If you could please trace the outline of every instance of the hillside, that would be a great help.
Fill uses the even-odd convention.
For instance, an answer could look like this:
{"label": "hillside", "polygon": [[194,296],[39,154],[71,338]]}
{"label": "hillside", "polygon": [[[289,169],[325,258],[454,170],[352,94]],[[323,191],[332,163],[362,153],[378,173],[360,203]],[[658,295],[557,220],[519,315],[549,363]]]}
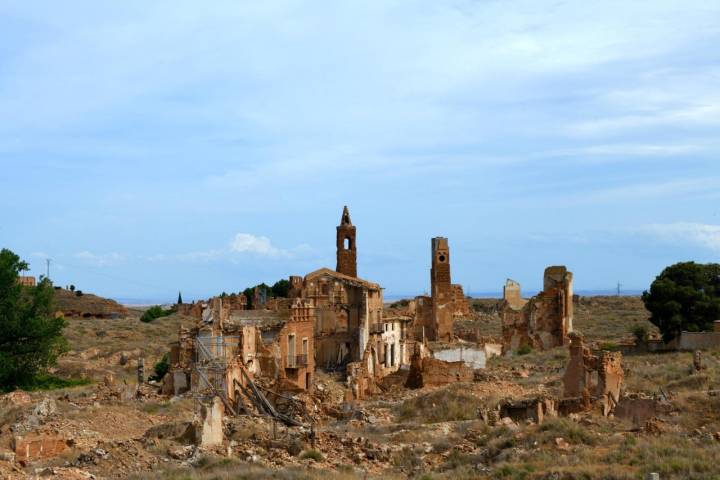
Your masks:
{"label": "hillside", "polygon": [[86,293],[79,295],[75,292],[57,287],[54,291],[54,306],[56,311],[62,312],[65,317],[84,317],[107,318],[118,318],[128,316],[130,312],[123,306],[113,300]]}

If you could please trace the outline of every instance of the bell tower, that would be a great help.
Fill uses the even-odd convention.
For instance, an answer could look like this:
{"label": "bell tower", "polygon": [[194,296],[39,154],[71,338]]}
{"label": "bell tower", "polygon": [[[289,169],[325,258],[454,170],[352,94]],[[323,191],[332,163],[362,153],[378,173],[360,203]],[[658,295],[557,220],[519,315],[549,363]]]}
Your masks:
{"label": "bell tower", "polygon": [[337,245],[337,260],[336,271],[343,274],[353,277],[357,277],[357,263],[356,240],[356,227],[352,224],[347,206],[344,206],[340,224],[337,228],[337,233],[336,239]]}
{"label": "bell tower", "polygon": [[431,240],[431,253],[432,257],[431,268],[431,285],[432,305],[433,327],[431,334],[434,340],[451,341],[453,333],[453,300],[450,267],[450,256],[448,239],[444,237],[436,237]]}

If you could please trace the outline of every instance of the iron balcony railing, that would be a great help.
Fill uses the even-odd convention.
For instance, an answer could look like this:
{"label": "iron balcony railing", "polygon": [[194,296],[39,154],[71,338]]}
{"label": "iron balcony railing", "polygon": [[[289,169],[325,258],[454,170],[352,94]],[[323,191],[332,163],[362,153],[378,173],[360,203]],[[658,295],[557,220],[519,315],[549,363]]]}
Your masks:
{"label": "iron balcony railing", "polygon": [[289,356],[287,359],[287,368],[297,368],[306,367],[308,364],[308,354],[301,354],[303,355]]}
{"label": "iron balcony railing", "polygon": [[384,324],[382,323],[374,323],[370,325],[370,333],[383,333],[384,331]]}

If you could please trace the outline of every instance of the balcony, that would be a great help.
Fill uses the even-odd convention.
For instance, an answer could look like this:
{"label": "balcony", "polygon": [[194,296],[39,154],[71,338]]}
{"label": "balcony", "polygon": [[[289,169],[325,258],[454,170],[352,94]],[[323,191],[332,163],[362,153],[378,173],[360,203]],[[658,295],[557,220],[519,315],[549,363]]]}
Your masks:
{"label": "balcony", "polygon": [[308,363],[308,354],[303,355],[289,356],[287,359],[287,363],[286,368],[294,369],[297,368],[302,368],[307,367]]}
{"label": "balcony", "polygon": [[374,323],[370,325],[370,333],[372,334],[383,333],[384,331],[384,324],[382,323]]}

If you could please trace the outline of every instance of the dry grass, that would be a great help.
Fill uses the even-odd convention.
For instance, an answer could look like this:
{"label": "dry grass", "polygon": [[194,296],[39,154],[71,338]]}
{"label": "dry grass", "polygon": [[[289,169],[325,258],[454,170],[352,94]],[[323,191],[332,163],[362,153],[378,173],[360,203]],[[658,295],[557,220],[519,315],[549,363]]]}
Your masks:
{"label": "dry grass", "polygon": [[639,325],[645,326],[652,333],[658,333],[657,328],[649,322],[649,313],[645,308],[641,298],[637,296],[600,296],[596,297],[580,297],[574,308],[574,329],[579,330],[589,339],[595,341],[616,342],[620,340],[632,338],[632,329]]}

